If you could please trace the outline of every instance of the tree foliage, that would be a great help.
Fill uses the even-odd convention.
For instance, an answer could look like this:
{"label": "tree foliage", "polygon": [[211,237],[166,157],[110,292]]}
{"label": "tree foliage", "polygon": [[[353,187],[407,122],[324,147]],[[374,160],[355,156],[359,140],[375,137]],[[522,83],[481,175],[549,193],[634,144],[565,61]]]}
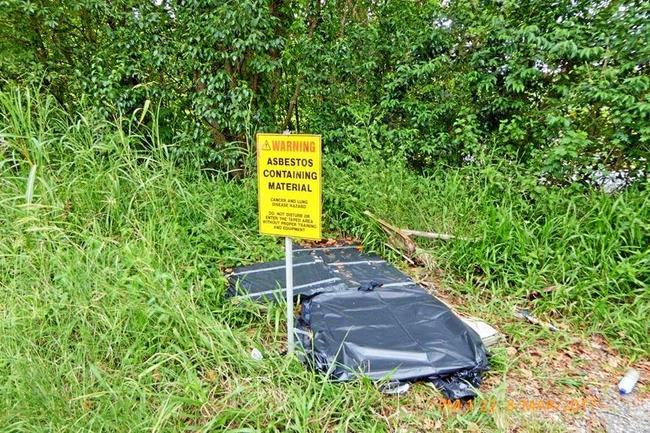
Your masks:
{"label": "tree foliage", "polygon": [[246,143],[256,130],[299,129],[323,134],[330,156],[340,163],[365,157],[370,147],[384,157],[405,159],[422,170],[440,164],[461,165],[484,154],[526,164],[535,175],[554,183],[593,182],[595,176],[609,170],[645,177],[649,169],[650,113],[650,5],[643,1],[543,1],[315,0],[169,0],[147,1],[123,0],[0,0],[0,75],[7,81],[40,81],[71,110],[81,97],[89,100],[108,115],[115,109],[127,113],[142,109],[148,99],[159,107],[167,136],[184,144],[181,150],[201,151],[205,164],[230,165],[240,162],[230,143]]}

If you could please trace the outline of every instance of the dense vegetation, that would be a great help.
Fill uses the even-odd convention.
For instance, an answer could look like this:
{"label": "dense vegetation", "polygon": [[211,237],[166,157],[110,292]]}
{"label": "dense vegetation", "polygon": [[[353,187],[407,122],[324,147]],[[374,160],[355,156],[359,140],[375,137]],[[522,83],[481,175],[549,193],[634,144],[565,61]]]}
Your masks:
{"label": "dense vegetation", "polygon": [[[281,244],[257,233],[253,140],[255,131],[289,129],[323,134],[326,150],[324,219],[328,237],[353,236],[400,264],[400,257],[385,246],[385,235],[362,214],[367,209],[399,226],[456,234],[464,239],[422,245],[436,258],[440,283],[480,304],[480,311],[491,317],[510,317],[513,305],[524,305],[575,334],[600,334],[631,358],[650,354],[650,180],[648,176],[650,128],[650,3],[641,1],[503,1],[369,1],[297,0],[188,1],[0,0],[0,378],[0,431],[159,431],[240,429],[244,431],[386,431],[401,423],[382,415],[392,404],[366,382],[336,386],[281,355],[283,308],[231,303],[224,299],[225,267],[282,257]],[[449,432],[475,425],[482,431],[504,430],[502,418],[475,411],[444,422]],[[261,364],[250,359],[250,348],[259,347],[266,357]],[[507,361],[498,350],[492,364],[497,373]],[[526,299],[533,291],[542,293],[535,302]],[[425,417],[438,419],[435,407]]]}
{"label": "dense vegetation", "polygon": [[149,102],[160,107],[160,132],[168,142],[180,143],[179,152],[201,150],[203,163],[237,169],[254,130],[298,129],[322,133],[333,158],[341,163],[357,159],[369,145],[419,168],[461,164],[484,153],[527,165],[531,173],[554,183],[593,182],[603,170],[625,171],[634,178],[648,173],[650,62],[650,5],[644,1],[498,1],[469,1],[393,0],[387,1],[245,0],[241,1],[201,0],[184,1],[88,0],[38,1],[4,0],[0,3],[0,75],[24,82],[38,78],[70,111],[81,98],[109,113],[133,113]]}
{"label": "dense vegetation", "polygon": [[[224,267],[282,257],[282,246],[275,239],[257,235],[255,179],[228,180],[223,174],[212,176],[174,159],[174,146],[161,141],[157,129],[140,133],[137,117],[109,123],[92,112],[65,113],[53,98],[16,90],[0,94],[3,160],[0,166],[0,384],[0,425],[11,431],[118,431],[137,430],[176,431],[185,428],[208,432],[228,428],[288,431],[322,431],[323,426],[338,431],[384,431],[394,423],[421,426],[424,419],[439,419],[440,409],[429,409],[423,417],[387,420],[379,416],[396,402],[384,399],[367,383],[345,385],[344,390],[279,354],[284,343],[283,308],[233,304],[224,298]],[[510,167],[477,162],[459,169],[444,169],[422,177],[407,167],[373,159],[341,169],[330,163],[326,168],[325,217],[332,236],[342,232],[360,237],[369,248],[382,249],[383,236],[361,213],[366,208],[401,225],[450,232],[476,239],[435,245],[430,251],[449,274],[443,283],[470,294],[479,305],[459,307],[503,318],[531,292],[554,284],[558,287],[537,302],[538,313],[550,316],[556,323],[574,324],[574,332],[605,334],[615,346],[631,355],[648,355],[649,260],[648,240],[650,209],[646,183],[612,196],[602,192],[580,193],[573,189],[548,189],[526,198],[527,180]],[[477,410],[444,422],[449,432],[475,423],[484,431],[502,431],[503,418]],[[266,360],[257,364],[248,354],[252,347],[261,348]],[[516,342],[529,339],[533,330],[509,336]],[[497,351],[496,370],[505,362]]]}

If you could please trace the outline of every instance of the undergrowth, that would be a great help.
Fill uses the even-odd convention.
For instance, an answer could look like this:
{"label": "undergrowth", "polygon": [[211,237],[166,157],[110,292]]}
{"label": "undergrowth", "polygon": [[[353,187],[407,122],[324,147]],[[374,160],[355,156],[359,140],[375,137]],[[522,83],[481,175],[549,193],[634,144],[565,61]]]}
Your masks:
{"label": "undergrowth", "polygon": [[[650,196],[647,183],[634,186],[615,194],[580,188],[556,188],[539,186],[517,168],[505,163],[477,164],[460,169],[439,169],[424,177],[394,164],[373,163],[343,170],[330,167],[331,182],[325,206],[331,228],[346,231],[390,255],[383,235],[374,222],[362,213],[365,208],[398,227],[453,234],[458,238],[448,242],[417,242],[427,248],[447,274],[449,283],[457,290],[507,300],[564,322],[572,323],[584,331],[605,336],[622,352],[635,356],[647,356],[650,351],[650,251]],[[504,305],[501,316],[512,316],[512,311]]]}
{"label": "undergrowth", "polygon": [[[282,257],[282,247],[278,240],[257,234],[255,180],[250,178],[233,180],[180,165],[170,158],[172,144],[161,142],[155,129],[146,129],[135,119],[100,120],[89,113],[67,115],[48,97],[28,92],[8,91],[0,94],[0,378],[0,427],[5,431],[161,431],[238,429],[242,431],[385,431],[390,423],[382,414],[387,402],[368,381],[334,385],[280,354],[283,348],[283,308],[233,303],[224,298],[224,268]],[[580,327],[605,334],[614,345],[634,356],[648,354],[648,225],[650,209],[645,185],[617,194],[537,188],[507,165],[483,165],[418,175],[399,165],[365,161],[342,169],[329,165],[325,171],[325,217],[330,236],[351,235],[363,241],[369,248],[391,254],[379,229],[361,213],[367,209],[399,226],[452,233],[465,239],[427,245],[459,291],[488,291],[490,295],[516,300],[535,290],[555,286],[536,306],[541,313],[563,317]],[[484,431],[499,430],[491,415],[464,415]],[[248,354],[257,346],[265,358],[257,363]]]}

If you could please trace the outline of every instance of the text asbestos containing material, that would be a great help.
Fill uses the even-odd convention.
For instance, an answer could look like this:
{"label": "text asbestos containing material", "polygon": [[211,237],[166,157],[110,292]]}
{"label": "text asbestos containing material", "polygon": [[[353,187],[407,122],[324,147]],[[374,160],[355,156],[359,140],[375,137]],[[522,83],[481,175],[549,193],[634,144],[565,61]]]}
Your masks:
{"label": "text asbestos containing material", "polygon": [[322,162],[321,153],[322,149],[320,136],[303,134],[278,134],[258,133],[257,140],[258,209],[260,233],[265,234],[306,239],[321,239],[321,186]]}

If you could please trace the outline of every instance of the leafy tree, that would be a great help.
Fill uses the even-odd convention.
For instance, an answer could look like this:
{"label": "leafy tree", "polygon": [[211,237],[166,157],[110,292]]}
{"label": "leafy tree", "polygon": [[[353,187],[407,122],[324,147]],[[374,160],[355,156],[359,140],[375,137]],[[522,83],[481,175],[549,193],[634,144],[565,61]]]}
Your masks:
{"label": "leafy tree", "polygon": [[648,93],[650,86],[650,5],[638,0],[604,2],[563,0],[551,4],[537,0],[507,1],[360,0],[210,0],[104,1],[0,0],[0,73],[4,79],[23,81],[38,80],[72,110],[79,98],[89,99],[106,113],[135,113],[151,102],[161,113],[165,138],[181,144],[177,151],[200,152],[206,165],[234,168],[251,148],[245,145],[256,130],[299,129],[323,133],[330,157],[342,164],[375,153],[384,157],[406,159],[414,167],[424,170],[439,164],[461,165],[484,155],[527,165],[532,174],[552,183],[591,182],[608,170],[639,176],[648,176],[650,127]]}

